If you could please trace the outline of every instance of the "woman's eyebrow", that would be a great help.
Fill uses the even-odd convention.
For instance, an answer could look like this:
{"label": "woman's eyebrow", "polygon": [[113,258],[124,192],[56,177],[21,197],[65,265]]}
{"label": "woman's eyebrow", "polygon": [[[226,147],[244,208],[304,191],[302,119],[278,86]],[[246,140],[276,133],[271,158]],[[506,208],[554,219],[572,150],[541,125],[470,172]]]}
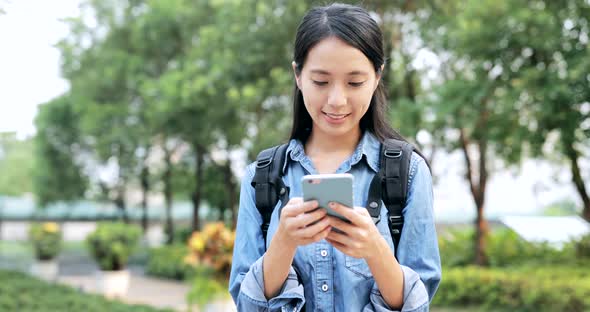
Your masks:
{"label": "woman's eyebrow", "polygon": [[[313,69],[312,68],[311,73],[323,75],[330,75],[330,72],[320,69]],[[364,71],[355,70],[350,72],[346,75],[368,75],[368,73]]]}

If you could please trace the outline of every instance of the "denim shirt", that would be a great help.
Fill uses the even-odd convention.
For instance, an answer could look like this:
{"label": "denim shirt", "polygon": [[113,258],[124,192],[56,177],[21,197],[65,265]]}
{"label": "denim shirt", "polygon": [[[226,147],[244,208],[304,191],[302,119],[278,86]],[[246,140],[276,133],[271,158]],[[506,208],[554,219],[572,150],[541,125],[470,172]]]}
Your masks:
{"label": "denim shirt", "polygon": [[[235,244],[229,286],[229,290],[239,311],[301,311],[305,303],[305,311],[395,311],[388,306],[381,294],[366,261],[345,255],[324,240],[297,248],[288,276],[278,295],[268,300],[264,296],[264,279],[262,265],[264,255],[278,227],[281,203],[277,203],[271,217],[266,247],[260,227],[263,220],[255,205],[254,189],[250,184],[255,172],[255,162],[247,167],[242,181]],[[432,181],[429,169],[423,159],[414,153],[411,158],[409,173],[409,187],[407,203],[403,210],[405,220],[397,253],[397,257],[403,272],[403,305],[400,311],[428,311],[430,302],[438,287],[441,277],[441,266],[433,215]],[[371,180],[378,171],[380,144],[376,137],[366,131],[351,157],[342,163],[336,173],[351,173],[354,177],[354,205],[365,207]],[[301,179],[304,174],[318,174],[309,157],[305,155],[301,141],[291,140],[287,152],[290,159],[286,164],[287,170],[283,180],[290,189],[289,197],[302,197]],[[375,225],[392,250],[394,249],[387,222],[387,210],[382,202],[381,221]]]}

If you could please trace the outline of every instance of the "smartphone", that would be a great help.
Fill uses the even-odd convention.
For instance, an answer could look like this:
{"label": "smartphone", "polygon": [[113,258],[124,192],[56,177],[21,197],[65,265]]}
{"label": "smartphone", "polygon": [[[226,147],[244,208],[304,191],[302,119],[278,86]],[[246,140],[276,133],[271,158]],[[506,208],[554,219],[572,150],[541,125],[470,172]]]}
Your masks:
{"label": "smartphone", "polygon": [[353,175],[345,173],[346,174],[329,174],[307,175],[303,176],[301,181],[304,201],[317,200],[320,208],[326,209],[328,214],[332,216],[338,217],[343,220],[348,221],[346,218],[332,210],[329,206],[329,202],[337,202],[348,207],[353,208]]}

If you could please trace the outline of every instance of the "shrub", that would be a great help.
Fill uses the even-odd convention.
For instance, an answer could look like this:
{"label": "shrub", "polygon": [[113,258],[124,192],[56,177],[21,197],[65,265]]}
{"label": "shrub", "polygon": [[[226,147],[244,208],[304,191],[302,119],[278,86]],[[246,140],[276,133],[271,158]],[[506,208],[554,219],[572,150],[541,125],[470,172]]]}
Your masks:
{"label": "shrub", "polygon": [[209,267],[219,274],[223,276],[229,277],[231,266],[235,236],[235,232],[230,230],[221,222],[207,224],[201,232],[194,232],[191,236],[188,243],[189,250],[189,254],[186,258],[187,262],[195,266],[203,267]]}
{"label": "shrub", "polygon": [[53,222],[46,222],[42,223],[37,223],[31,224],[29,231],[29,238],[33,246],[35,257],[40,260],[50,260],[56,257],[59,253],[61,249],[62,237],[62,233],[58,224]]}
{"label": "shrub", "polygon": [[90,253],[98,264],[101,270],[121,270],[126,267],[129,257],[137,246],[141,234],[141,230],[139,226],[135,225],[120,223],[99,223],[95,231],[91,233],[87,236],[86,240]]}
{"label": "shrub", "polygon": [[187,243],[193,232],[192,227],[190,226],[182,226],[175,229],[173,234],[174,238],[174,243],[185,244]]}
{"label": "shrub", "polygon": [[[563,264],[568,263],[574,265],[579,262],[579,256],[577,257],[573,247],[578,243],[572,243],[564,244],[561,249],[557,249],[546,243],[538,243],[528,242],[522,239],[513,231],[509,229],[498,229],[491,232],[486,240],[486,253],[491,267],[505,267],[510,266],[533,265]],[[439,244],[442,264],[446,267],[450,267],[465,266],[474,263],[474,234],[473,230],[451,230],[446,233],[439,236]]]}
{"label": "shrub", "polygon": [[475,258],[474,245],[474,230],[464,230],[452,229],[439,236],[439,246],[442,265],[451,267],[468,265],[474,263]]}
{"label": "shrub", "polygon": [[186,263],[185,259],[189,251],[188,246],[184,245],[176,244],[174,245],[166,246],[150,249],[148,253],[148,259],[146,269],[147,274],[160,277],[180,280],[184,280],[194,275],[194,267]]}
{"label": "shrub", "polygon": [[187,302],[191,305],[197,304],[201,310],[204,305],[216,299],[220,298],[229,297],[228,287],[227,286],[228,282],[210,267],[199,267],[196,272],[191,284],[191,288],[187,295]]}
{"label": "shrub", "polygon": [[575,252],[578,258],[585,259],[590,259],[590,234],[587,234],[587,235],[583,237],[578,241],[574,242],[574,244]]}
{"label": "shrub", "polygon": [[550,266],[546,267],[527,267],[519,269],[487,269],[472,267],[445,269],[440,287],[433,301],[433,306],[469,306],[478,305],[488,309],[502,309],[508,311],[588,311],[590,307],[590,272],[586,269]]}
{"label": "shrub", "polygon": [[0,311],[74,311],[97,312],[107,311],[122,312],[143,312],[172,311],[152,308],[144,305],[129,305],[116,301],[109,301],[98,295],[85,294],[67,286],[52,284],[38,280],[21,273],[1,270],[0,271]]}

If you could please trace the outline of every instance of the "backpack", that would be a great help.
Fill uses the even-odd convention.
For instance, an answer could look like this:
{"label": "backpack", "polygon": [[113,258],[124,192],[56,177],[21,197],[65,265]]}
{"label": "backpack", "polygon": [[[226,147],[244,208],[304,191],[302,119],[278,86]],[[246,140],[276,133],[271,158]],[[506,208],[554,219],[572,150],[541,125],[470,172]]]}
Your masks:
{"label": "backpack", "polygon": [[[380,147],[380,169],[371,181],[366,208],[376,224],[380,221],[381,199],[388,210],[388,223],[396,256],[404,221],[402,210],[406,203],[408,188],[408,178],[411,156],[414,149],[410,143],[395,139],[387,139]],[[282,179],[286,169],[286,151],[289,144],[283,144],[261,151],[257,157],[255,174],[251,184],[255,191],[255,198],[256,206],[263,219],[261,227],[266,246],[267,233],[272,213],[278,201],[280,200],[283,207],[289,200],[289,187],[285,185]]]}

